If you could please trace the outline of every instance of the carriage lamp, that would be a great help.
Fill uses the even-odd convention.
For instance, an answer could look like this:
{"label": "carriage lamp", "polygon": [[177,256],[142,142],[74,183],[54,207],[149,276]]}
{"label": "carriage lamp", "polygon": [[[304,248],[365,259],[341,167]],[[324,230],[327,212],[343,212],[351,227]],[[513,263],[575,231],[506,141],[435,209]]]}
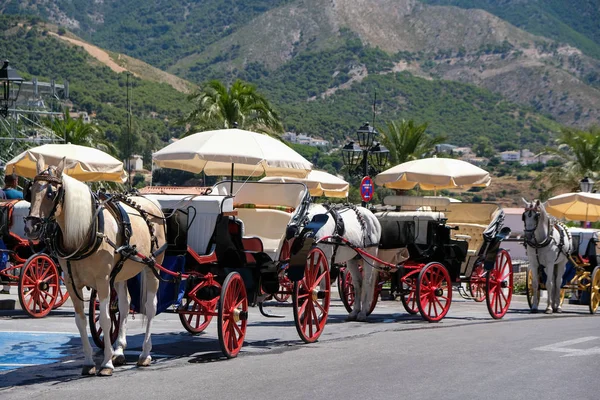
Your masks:
{"label": "carriage lamp", "polygon": [[370,150],[369,154],[371,163],[380,171],[384,169],[388,162],[389,157],[390,153],[388,149],[384,146],[377,142]]}
{"label": "carriage lamp", "polygon": [[9,66],[9,61],[5,60],[3,65],[0,69],[0,82],[2,82],[2,89],[3,96],[0,100],[0,115],[5,118],[8,116],[8,109],[17,101],[22,84],[24,80],[23,78],[19,76],[16,70]]}
{"label": "carriage lamp", "polygon": [[362,149],[353,142],[346,144],[342,149],[342,158],[345,165],[347,165],[350,171],[354,170],[360,163],[363,153]]}
{"label": "carriage lamp", "polygon": [[594,181],[587,176],[582,179],[581,179],[579,183],[581,192],[585,192],[588,193],[592,192]]}

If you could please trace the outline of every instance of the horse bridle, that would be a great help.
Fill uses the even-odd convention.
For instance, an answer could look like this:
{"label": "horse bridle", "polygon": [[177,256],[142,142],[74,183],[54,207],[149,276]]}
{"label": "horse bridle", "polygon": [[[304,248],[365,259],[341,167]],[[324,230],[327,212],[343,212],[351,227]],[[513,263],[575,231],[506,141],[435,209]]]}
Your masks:
{"label": "horse bridle", "polygon": [[48,216],[43,218],[42,217],[28,216],[24,218],[26,222],[30,221],[36,225],[41,224],[43,229],[49,223],[55,221],[55,216],[58,206],[63,203],[64,196],[64,192],[62,179],[52,175],[49,169],[35,176],[33,180],[24,188],[24,199],[31,203],[31,188],[33,183],[43,181],[52,184],[58,185],[58,189],[56,191],[52,190],[52,186],[48,186],[46,196],[53,201],[53,206]]}
{"label": "horse bridle", "polygon": [[525,235],[525,242],[528,246],[536,248],[540,248],[549,245],[552,240],[552,231],[553,227],[548,217],[548,233],[546,238],[539,244],[535,236],[535,232],[538,227],[541,214],[538,207],[534,206],[526,207],[522,215],[522,221],[525,222],[526,218],[526,214],[529,213],[529,217],[531,217],[531,213],[534,213],[535,225],[532,229],[527,229],[524,226],[524,234],[530,233],[534,240],[532,241],[526,237],[529,235]]}

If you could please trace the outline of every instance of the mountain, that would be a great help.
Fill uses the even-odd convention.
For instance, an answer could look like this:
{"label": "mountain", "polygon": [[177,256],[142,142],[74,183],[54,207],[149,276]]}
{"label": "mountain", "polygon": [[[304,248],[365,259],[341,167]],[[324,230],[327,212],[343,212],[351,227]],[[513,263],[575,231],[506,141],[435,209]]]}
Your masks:
{"label": "mountain", "polygon": [[[444,133],[455,143],[470,143],[480,135],[490,137],[496,144],[509,140],[522,145],[536,143],[540,146],[560,124],[584,127],[600,122],[600,65],[593,49],[597,45],[595,9],[588,7],[590,1],[573,0],[574,16],[566,16],[560,1],[542,0],[422,1],[412,0],[240,0],[233,2],[221,0],[192,1],[188,0],[157,1],[107,0],[90,2],[83,0],[0,0],[0,10],[4,13],[32,14],[61,24],[85,39],[112,52],[138,57],[152,65],[199,84],[211,78],[230,80],[240,77],[256,84],[281,111],[287,127],[341,141],[363,122],[372,119],[372,102],[377,92],[377,121],[381,123],[392,118],[411,118],[430,123],[431,133]],[[553,35],[552,25],[563,27]]]}
{"label": "mountain", "polygon": [[70,98],[61,105],[53,104],[53,111],[62,111],[61,107],[72,104],[75,111],[87,111],[104,131],[108,139],[120,145],[124,151],[127,135],[127,95],[126,88],[127,76],[124,72],[128,70],[133,74],[130,80],[131,90],[131,105],[133,117],[134,152],[143,154],[149,163],[149,154],[171,137],[179,137],[185,129],[172,123],[190,110],[185,94],[194,88],[192,84],[136,60],[112,54],[82,41],[78,37],[61,35],[62,31],[55,26],[37,20],[0,16],[0,30],[2,37],[2,56],[11,61],[11,65],[27,80],[37,77],[41,82],[54,79],[58,82],[69,81]]}

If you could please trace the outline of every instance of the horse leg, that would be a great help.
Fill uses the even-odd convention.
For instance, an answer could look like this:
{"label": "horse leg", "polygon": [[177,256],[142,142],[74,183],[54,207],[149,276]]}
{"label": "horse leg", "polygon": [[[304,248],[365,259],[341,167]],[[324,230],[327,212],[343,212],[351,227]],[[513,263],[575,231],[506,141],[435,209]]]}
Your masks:
{"label": "horse leg", "polygon": [[359,269],[358,260],[352,259],[347,261],[347,267],[346,272],[350,272],[354,288],[354,293],[355,297],[354,300],[353,309],[347,317],[347,321],[353,321],[357,320],[357,316],[361,310],[361,293],[363,277]]}
{"label": "horse leg", "polygon": [[[378,277],[378,271],[370,264],[370,260],[365,260],[363,263],[363,277],[361,295],[361,311],[357,317],[358,321],[366,322],[368,315],[374,296],[375,287]],[[377,253],[377,248],[375,248],[374,252],[370,249],[367,250],[368,253],[376,257]]]}
{"label": "horse leg", "polygon": [[553,314],[553,308],[552,306],[554,297],[555,285],[554,283],[555,279],[554,275],[555,269],[555,264],[551,263],[546,265],[545,269],[546,273],[546,280],[547,302],[547,306],[545,312],[547,314]]}
{"label": "horse leg", "polygon": [[114,347],[114,352],[112,360],[114,366],[120,366],[125,364],[126,360],[124,355],[124,351],[127,346],[126,335],[126,331],[129,309],[129,304],[126,280],[121,282],[115,283],[115,290],[117,291],[118,299],[118,305],[120,318],[119,325],[119,331],[117,340]]}
{"label": "horse leg", "polygon": [[556,272],[554,286],[555,284],[555,293],[553,297],[553,303],[552,307],[554,312],[562,313],[562,309],[560,301],[562,288],[561,290],[563,276],[565,272],[566,266],[566,262],[561,262],[555,265]]}
{"label": "horse leg", "polygon": [[145,336],[142,351],[137,362],[137,366],[150,366],[152,359],[150,352],[152,348],[151,333],[152,320],[156,314],[157,308],[157,303],[158,279],[153,274],[150,268],[145,268],[142,275],[142,291],[141,289],[142,296],[145,296],[144,307],[144,313],[147,319]]}
{"label": "horse leg", "polygon": [[113,372],[114,368],[112,360],[113,352],[112,344],[110,338],[109,332],[111,331],[111,320],[109,311],[110,303],[110,287],[108,281],[103,281],[99,284],[97,284],[97,290],[99,301],[99,307],[100,325],[104,334],[104,358],[102,362],[101,367],[97,374],[100,376],[111,376]]}
{"label": "horse leg", "polygon": [[74,294],[71,288],[73,287],[68,277],[65,282],[66,284],[75,309],[75,322],[80,334],[85,359],[83,368],[82,369],[82,375],[85,376],[91,375],[92,376],[96,374],[96,367],[93,358],[93,352],[87,332],[87,319],[84,312],[84,302],[80,299],[83,299],[83,294],[81,290],[77,290]]}
{"label": "horse leg", "polygon": [[532,289],[532,294],[533,292],[532,298],[531,313],[538,313],[539,299],[540,301],[539,294],[539,287],[540,281],[539,283],[538,265],[530,265],[530,269],[532,276],[532,283],[531,281]]}

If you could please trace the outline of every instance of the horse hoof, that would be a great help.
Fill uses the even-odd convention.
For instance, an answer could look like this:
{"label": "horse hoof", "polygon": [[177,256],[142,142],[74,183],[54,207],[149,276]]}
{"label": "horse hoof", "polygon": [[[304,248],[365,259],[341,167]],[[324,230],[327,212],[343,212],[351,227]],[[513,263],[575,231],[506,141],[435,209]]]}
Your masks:
{"label": "horse hoof", "polygon": [[548,308],[547,310],[546,308],[545,314],[552,314],[553,312],[554,311],[550,308]]}
{"label": "horse hoof", "polygon": [[562,308],[560,307],[556,307],[558,308],[554,308],[553,311],[557,313],[562,313]]}
{"label": "horse hoof", "polygon": [[146,367],[150,365],[152,360],[153,359],[149,356],[144,359],[139,359],[137,363],[137,366],[140,367]]}
{"label": "horse hoof", "polygon": [[366,314],[362,315],[364,314],[359,314],[356,319],[359,322],[367,322],[367,316]]}
{"label": "horse hoof", "polygon": [[112,361],[114,366],[121,366],[126,364],[126,359],[124,355],[122,354],[117,355],[113,356]]}
{"label": "horse hoof", "polygon": [[530,313],[534,314],[538,313],[538,309],[536,308],[534,308],[530,310]]}
{"label": "horse hoof", "polygon": [[82,371],[82,376],[92,376],[96,375],[96,369],[95,365],[90,365],[92,366],[83,366]]}
{"label": "horse hoof", "polygon": [[346,319],[346,321],[353,322],[351,321],[355,321],[357,320],[357,316],[355,315],[349,314]]}
{"label": "horse hoof", "polygon": [[98,371],[97,376],[105,377],[112,376],[113,372],[113,370],[112,368],[104,367]]}

